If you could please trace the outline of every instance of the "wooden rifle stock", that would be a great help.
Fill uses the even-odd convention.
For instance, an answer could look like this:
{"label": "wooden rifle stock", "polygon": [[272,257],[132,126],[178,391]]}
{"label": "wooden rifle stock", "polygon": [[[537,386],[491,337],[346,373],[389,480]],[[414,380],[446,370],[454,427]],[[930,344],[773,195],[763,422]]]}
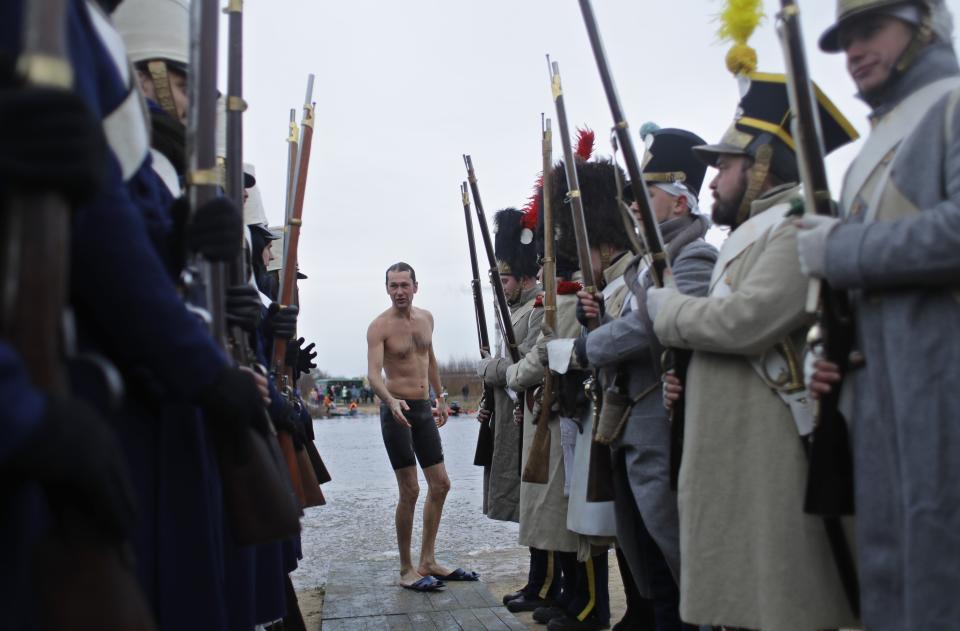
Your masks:
{"label": "wooden rifle stock", "polygon": [[[0,334],[21,354],[32,382],[49,393],[66,393],[68,385],[63,356],[62,329],[68,296],[71,210],[65,198],[53,192],[20,192],[13,190],[3,198],[0,219],[3,243],[0,259],[3,288],[0,294]],[[50,505],[53,523],[46,540],[37,545],[32,575],[37,595],[38,610],[31,622],[42,629],[83,628],[118,628],[148,631],[155,629],[153,615],[138,585],[125,540],[104,535],[84,513],[60,504]],[[73,71],[67,53],[67,9],[65,0],[34,0],[24,4],[23,47],[16,69],[28,85],[68,90],[73,86]]]}
{"label": "wooden rifle stock", "polygon": [[[552,206],[546,182],[552,168],[552,132],[550,119],[546,119],[543,124],[542,135],[542,164],[544,183],[542,190],[542,199],[544,238],[543,276],[544,295],[543,299],[545,324],[552,330],[556,331],[556,276],[555,237]],[[551,446],[551,431],[549,425],[555,393],[556,381],[550,369],[544,368],[544,381],[541,391],[540,411],[526,464],[521,477],[523,482],[542,484],[548,483]]]}
{"label": "wooden rifle stock", "polygon": [[[859,586],[853,557],[840,520],[841,516],[854,514],[852,453],[846,420],[839,409],[840,384],[835,384],[830,393],[819,400],[816,412],[815,427],[809,442],[809,468],[804,509],[808,513],[822,516],[831,550],[848,602],[855,615],[859,615]],[[804,187],[805,207],[818,214],[835,216],[827,179],[818,109],[807,65],[799,21],[799,11],[795,0],[781,0],[781,10],[778,16],[778,29],[786,63],[786,80],[793,118],[793,136],[796,142],[798,165]],[[849,370],[849,356],[853,346],[852,320],[846,292],[832,290],[826,281],[813,281],[811,289],[819,292],[818,324],[813,327],[808,338],[811,347],[819,346],[825,358],[839,366],[841,376]]]}
{"label": "wooden rifle stock", "polygon": [[[584,290],[592,295],[597,293],[596,283],[597,279],[593,268],[584,210],[580,192],[575,159],[569,134],[558,63],[554,61],[550,67],[552,91],[556,109],[564,155],[564,163],[569,197],[577,246],[578,259],[583,279]],[[608,501],[613,499],[612,461],[609,447],[591,440],[591,448],[587,490],[587,501]],[[599,418],[603,398],[598,388],[596,374],[590,381],[590,389],[594,402],[594,429]],[[587,330],[594,330],[600,322],[594,318],[587,322]]]}
{"label": "wooden rifle stock", "polygon": [[[469,254],[472,274],[471,285],[475,312],[477,332],[481,358],[490,353],[490,345],[482,293],[473,227],[467,182],[462,182],[461,187],[461,195],[466,225]],[[484,467],[492,465],[494,431],[493,430],[494,397],[492,388],[484,384],[479,408],[490,413],[489,421],[480,423],[474,458],[474,465]]]}

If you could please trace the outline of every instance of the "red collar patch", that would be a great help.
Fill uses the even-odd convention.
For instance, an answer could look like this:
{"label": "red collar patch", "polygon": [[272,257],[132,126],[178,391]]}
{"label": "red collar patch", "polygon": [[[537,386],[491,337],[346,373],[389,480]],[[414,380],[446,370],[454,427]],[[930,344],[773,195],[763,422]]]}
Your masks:
{"label": "red collar patch", "polygon": [[568,295],[575,294],[583,288],[582,284],[576,281],[557,281],[557,295]]}

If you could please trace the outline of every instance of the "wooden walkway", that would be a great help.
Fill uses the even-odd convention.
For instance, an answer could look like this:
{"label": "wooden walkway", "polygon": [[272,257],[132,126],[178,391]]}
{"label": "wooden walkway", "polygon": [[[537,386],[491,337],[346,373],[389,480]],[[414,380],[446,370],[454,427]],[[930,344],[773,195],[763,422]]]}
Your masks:
{"label": "wooden walkway", "polygon": [[328,576],[322,614],[321,630],[329,631],[527,631],[528,627],[512,615],[482,582],[451,582],[443,592],[420,593],[398,587],[397,564],[395,560],[358,563],[332,567]]}

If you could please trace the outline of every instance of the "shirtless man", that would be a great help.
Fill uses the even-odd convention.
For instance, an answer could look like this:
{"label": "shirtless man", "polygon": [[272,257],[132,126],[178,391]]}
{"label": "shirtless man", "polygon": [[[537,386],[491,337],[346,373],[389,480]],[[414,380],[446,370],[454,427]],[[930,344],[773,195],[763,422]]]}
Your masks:
{"label": "shirtless man", "polygon": [[[401,586],[428,592],[442,585],[438,578],[457,579],[465,575],[461,570],[452,572],[437,563],[435,556],[435,542],[443,506],[450,484],[443,461],[443,453],[438,429],[447,422],[447,413],[438,367],[432,345],[433,317],[429,312],[411,305],[418,286],[413,267],[400,261],[386,271],[386,289],[393,305],[375,318],[367,331],[369,384],[380,399],[381,430],[385,446],[398,482],[399,498],[395,518],[400,557]],[[413,567],[410,549],[414,512],[419,490],[415,461],[419,461],[429,487],[423,513],[423,535],[419,566]],[[429,397],[429,385],[436,392],[438,416],[434,420]]]}

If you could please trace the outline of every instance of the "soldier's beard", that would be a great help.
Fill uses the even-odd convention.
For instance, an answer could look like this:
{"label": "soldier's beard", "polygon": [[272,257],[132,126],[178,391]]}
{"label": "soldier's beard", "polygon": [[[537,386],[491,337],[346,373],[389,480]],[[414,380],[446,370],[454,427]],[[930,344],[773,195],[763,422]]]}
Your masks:
{"label": "soldier's beard", "polygon": [[734,228],[737,218],[737,214],[746,191],[744,187],[734,200],[719,198],[715,199],[711,215],[713,222],[718,225]]}

